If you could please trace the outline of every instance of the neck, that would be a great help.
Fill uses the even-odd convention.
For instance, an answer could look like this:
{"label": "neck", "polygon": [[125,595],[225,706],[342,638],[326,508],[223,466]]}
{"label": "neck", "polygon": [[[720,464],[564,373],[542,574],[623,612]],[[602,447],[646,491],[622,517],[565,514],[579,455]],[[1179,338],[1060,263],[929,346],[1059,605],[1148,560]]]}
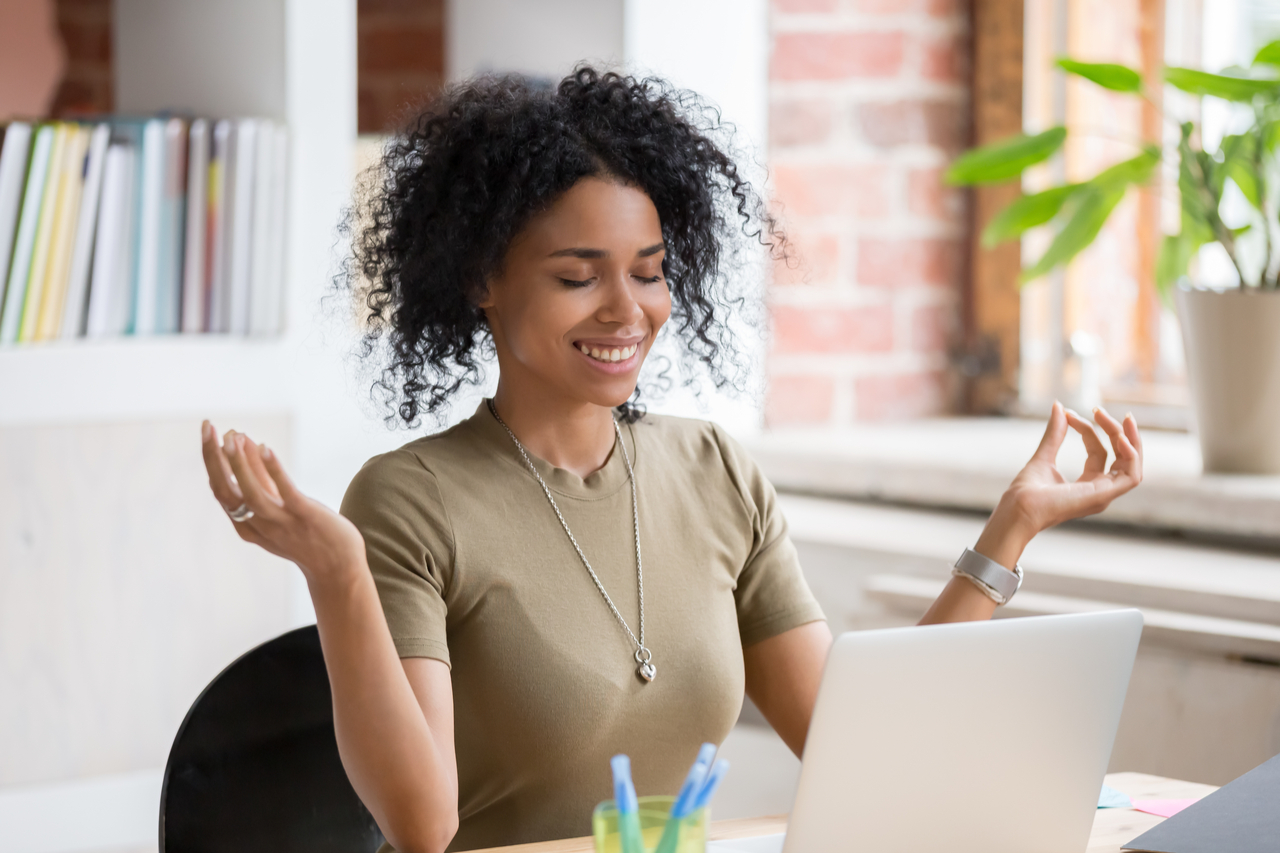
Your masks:
{"label": "neck", "polygon": [[566,401],[539,395],[521,394],[500,378],[493,400],[499,415],[528,451],[555,466],[569,471],[584,479],[604,466],[616,442],[612,410],[606,407],[578,401]]}

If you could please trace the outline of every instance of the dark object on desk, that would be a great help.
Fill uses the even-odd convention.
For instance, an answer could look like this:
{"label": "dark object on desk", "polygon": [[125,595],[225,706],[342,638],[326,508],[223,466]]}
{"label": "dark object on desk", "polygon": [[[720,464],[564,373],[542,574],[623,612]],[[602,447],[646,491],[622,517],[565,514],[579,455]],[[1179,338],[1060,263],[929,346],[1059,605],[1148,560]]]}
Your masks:
{"label": "dark object on desk", "polygon": [[315,625],[286,633],[246,653],[217,676],[193,703],[175,738],[165,771],[160,804],[159,853],[373,853],[383,842],[383,836],[351,786],[339,759],[333,725],[331,693]]}
{"label": "dark object on desk", "polygon": [[1280,768],[1280,754],[1186,808],[1125,845],[1122,849],[1163,853],[1275,853],[1280,844]]}

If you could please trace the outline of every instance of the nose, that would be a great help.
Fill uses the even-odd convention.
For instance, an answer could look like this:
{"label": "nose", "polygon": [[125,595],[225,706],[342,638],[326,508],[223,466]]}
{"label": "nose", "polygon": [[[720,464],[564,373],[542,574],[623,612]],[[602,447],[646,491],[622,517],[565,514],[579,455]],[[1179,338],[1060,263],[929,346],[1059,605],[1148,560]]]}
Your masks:
{"label": "nose", "polygon": [[644,313],[632,290],[634,285],[628,272],[624,271],[609,277],[609,286],[600,289],[602,301],[596,313],[596,317],[599,321],[612,324],[631,325],[639,323],[644,318]]}

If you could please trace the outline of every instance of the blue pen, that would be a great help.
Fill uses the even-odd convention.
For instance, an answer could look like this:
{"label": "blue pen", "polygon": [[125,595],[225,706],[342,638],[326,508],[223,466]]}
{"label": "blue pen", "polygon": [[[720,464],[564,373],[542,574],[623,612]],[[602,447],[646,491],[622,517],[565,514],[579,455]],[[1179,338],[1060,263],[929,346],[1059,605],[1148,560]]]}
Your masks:
{"label": "blue pen", "polygon": [[714,758],[717,748],[715,744],[704,742],[673,805],[655,853],[674,853],[678,843],[681,821],[693,811],[693,804]]}
{"label": "blue pen", "polygon": [[713,765],[704,782],[693,804],[691,812],[706,807],[729,767],[729,763],[725,759],[720,759]]}
{"label": "blue pen", "polygon": [[638,812],[638,801],[635,788],[631,777],[630,758],[624,754],[618,754],[611,759],[615,800],[618,813],[619,829],[622,853],[645,853]]}

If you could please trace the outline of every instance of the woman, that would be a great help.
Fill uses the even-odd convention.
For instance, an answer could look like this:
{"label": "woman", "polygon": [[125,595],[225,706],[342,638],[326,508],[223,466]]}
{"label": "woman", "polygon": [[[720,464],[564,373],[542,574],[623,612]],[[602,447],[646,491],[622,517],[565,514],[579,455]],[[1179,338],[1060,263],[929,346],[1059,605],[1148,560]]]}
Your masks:
{"label": "woman", "polygon": [[[669,318],[683,344],[723,383],[731,356],[720,262],[744,234],[776,248],[781,238],[759,200],[711,138],[716,129],[691,98],[657,83],[581,69],[550,92],[507,79],[475,82],[447,92],[387,154],[382,190],[357,241],[352,281],[363,281],[372,352],[384,341],[391,359],[381,382],[406,423],[436,412],[476,372],[477,354],[491,346],[501,370],[496,393],[468,421],[372,460],[355,476],[338,515],[296,491],[272,451],[233,431],[219,444],[212,424],[204,424],[203,449],[212,489],[242,538],[296,563],[308,581],[333,690],[337,740],[350,780],[395,849],[431,853],[586,834],[592,805],[610,794],[608,756],[629,753],[641,793],[674,792],[701,741],[720,742],[735,722],[745,690],[796,755],[801,754],[831,633],[804,581],[772,488],[740,447],[712,423],[639,414],[634,404],[640,367]],[[1135,422],[1095,413],[1117,457],[1109,473],[1106,450],[1088,422],[1055,404],[1041,448],[1010,486],[972,550],[1009,577],[1026,543],[1044,527],[1100,510],[1141,479],[1141,443]],[[997,604],[976,580],[957,575],[929,610],[924,622],[986,619]],[[1090,453],[1084,477],[1067,484],[1053,465],[1068,426],[1081,434]]]}

